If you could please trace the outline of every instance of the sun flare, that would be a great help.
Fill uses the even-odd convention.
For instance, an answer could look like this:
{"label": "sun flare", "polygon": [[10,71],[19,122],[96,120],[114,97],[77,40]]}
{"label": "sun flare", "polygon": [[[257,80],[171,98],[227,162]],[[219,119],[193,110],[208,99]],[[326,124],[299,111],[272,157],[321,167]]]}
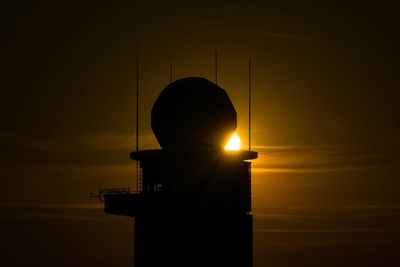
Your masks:
{"label": "sun flare", "polygon": [[233,134],[225,146],[225,150],[240,150],[241,143],[240,140],[239,136],[235,133],[233,133]]}

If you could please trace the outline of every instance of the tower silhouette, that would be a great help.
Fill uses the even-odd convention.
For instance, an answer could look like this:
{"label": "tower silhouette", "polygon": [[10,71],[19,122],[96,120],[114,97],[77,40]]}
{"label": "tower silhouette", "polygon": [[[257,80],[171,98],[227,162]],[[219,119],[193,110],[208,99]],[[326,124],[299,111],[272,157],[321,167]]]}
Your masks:
{"label": "tower silhouette", "polygon": [[134,151],[130,154],[130,158],[140,163],[137,192],[118,189],[102,189],[99,194],[104,200],[105,213],[134,217],[135,267],[174,266],[224,266],[251,267],[253,263],[251,199],[251,159],[257,159],[257,152],[246,150],[230,151],[224,150],[224,146],[236,128],[237,120],[236,111],[225,90],[204,78],[190,77],[175,81],[164,88],[152,107],[151,121],[152,129],[162,149]]}

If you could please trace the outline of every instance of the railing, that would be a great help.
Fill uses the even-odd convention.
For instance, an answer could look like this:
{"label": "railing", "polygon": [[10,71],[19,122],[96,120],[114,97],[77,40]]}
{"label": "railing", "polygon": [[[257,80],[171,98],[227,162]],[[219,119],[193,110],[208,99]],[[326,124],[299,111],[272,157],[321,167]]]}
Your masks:
{"label": "railing", "polygon": [[136,190],[139,192],[141,192],[143,189],[143,169],[138,166],[137,175],[137,186]]}
{"label": "railing", "polygon": [[99,199],[102,202],[104,202],[104,196],[106,195],[110,195],[123,194],[138,193],[134,191],[133,192],[129,189],[131,188],[115,188],[113,189],[100,189],[97,194],[93,193],[90,193],[90,197]]}

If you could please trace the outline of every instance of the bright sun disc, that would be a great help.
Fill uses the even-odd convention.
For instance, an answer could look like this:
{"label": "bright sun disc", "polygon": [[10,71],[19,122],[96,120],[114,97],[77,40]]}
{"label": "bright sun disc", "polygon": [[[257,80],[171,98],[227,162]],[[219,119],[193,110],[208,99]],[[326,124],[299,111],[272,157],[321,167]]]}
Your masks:
{"label": "bright sun disc", "polygon": [[240,145],[241,145],[239,136],[235,133],[234,133],[229,140],[225,147],[225,150],[240,150]]}

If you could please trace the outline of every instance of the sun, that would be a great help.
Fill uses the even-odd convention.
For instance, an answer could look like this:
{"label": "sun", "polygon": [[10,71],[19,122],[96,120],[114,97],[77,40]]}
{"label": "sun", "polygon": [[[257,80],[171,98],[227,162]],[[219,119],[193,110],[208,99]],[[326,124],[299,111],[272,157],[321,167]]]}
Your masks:
{"label": "sun", "polygon": [[233,133],[233,134],[225,146],[225,150],[240,150],[241,142],[239,136],[235,133]]}

